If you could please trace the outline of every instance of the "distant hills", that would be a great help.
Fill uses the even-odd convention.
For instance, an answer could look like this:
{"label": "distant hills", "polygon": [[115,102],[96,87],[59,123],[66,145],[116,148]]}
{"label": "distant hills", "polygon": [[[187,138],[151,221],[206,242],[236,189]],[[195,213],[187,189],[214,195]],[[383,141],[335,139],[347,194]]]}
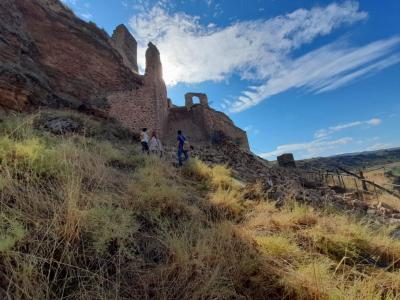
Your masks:
{"label": "distant hills", "polygon": [[361,169],[368,168],[379,165],[383,165],[396,162],[400,162],[400,147],[395,148],[380,150],[354,153],[338,155],[330,157],[321,157],[296,161],[298,167],[305,169],[322,169],[327,170],[332,169],[338,166],[349,169]]}

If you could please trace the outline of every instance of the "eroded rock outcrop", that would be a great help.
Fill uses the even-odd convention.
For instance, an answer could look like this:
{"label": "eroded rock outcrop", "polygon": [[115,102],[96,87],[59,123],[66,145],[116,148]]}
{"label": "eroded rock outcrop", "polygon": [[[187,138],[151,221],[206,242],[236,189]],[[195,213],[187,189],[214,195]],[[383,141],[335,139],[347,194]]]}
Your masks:
{"label": "eroded rock outcrop", "polygon": [[21,110],[31,106],[43,105],[52,107],[67,106],[78,108],[83,106],[105,108],[100,105],[105,103],[101,100],[111,91],[134,89],[141,84],[142,79],[129,70],[124,64],[122,58],[109,42],[109,36],[93,24],[85,22],[75,17],[73,13],[56,0],[1,0],[0,5],[0,27],[1,31],[0,40],[0,104],[4,107]]}

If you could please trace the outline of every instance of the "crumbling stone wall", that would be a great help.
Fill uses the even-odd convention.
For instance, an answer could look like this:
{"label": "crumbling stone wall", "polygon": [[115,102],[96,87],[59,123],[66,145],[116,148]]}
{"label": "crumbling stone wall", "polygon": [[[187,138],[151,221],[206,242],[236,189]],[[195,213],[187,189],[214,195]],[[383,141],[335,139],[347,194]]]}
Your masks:
{"label": "crumbling stone wall", "polygon": [[162,68],[159,50],[150,42],[146,54],[146,70],[143,79],[143,85],[136,89],[128,91],[123,91],[110,94],[107,98],[110,105],[109,114],[127,126],[135,131],[140,131],[140,129],[146,127],[151,131],[155,130],[162,138],[165,134],[165,125],[167,121],[168,111],[170,104],[168,100],[166,86],[162,77]]}
{"label": "crumbling stone wall", "polygon": [[[160,54],[155,45],[149,43],[146,53],[146,67],[144,76],[137,74],[137,43],[123,24],[117,27],[112,37],[92,23],[88,23],[78,18],[58,0],[0,0],[0,109],[25,110],[42,106],[55,107],[67,106],[105,117],[113,117],[137,132],[145,126],[150,130],[156,130],[165,141],[175,142],[176,131],[181,128],[193,142],[199,144],[211,144],[217,133],[235,143],[245,150],[249,149],[246,133],[235,126],[227,116],[210,108],[206,94],[189,92],[186,96],[186,107],[178,108],[167,98],[167,91],[163,76]],[[193,97],[200,98],[200,104],[193,104]]]}
{"label": "crumbling stone wall", "polygon": [[243,149],[249,151],[249,147],[247,135],[245,131],[235,126],[232,120],[225,114],[206,107],[202,107],[202,112],[204,120],[204,126],[207,131],[208,136],[212,137],[215,133],[222,132],[230,141],[238,146]]}
{"label": "crumbling stone wall", "polygon": [[182,130],[185,136],[189,139],[191,143],[195,146],[199,144],[203,144],[209,142],[210,140],[204,126],[202,126],[204,123],[203,115],[195,108],[191,110],[187,110],[186,107],[175,107],[170,109],[167,123],[166,127],[167,131],[166,136],[166,143],[171,144],[176,144],[176,139],[177,131]]}
{"label": "crumbling stone wall", "polygon": [[126,25],[120,24],[122,25],[117,26],[113,33],[111,39],[111,43],[118,52],[122,56],[124,64],[130,69],[138,74],[137,53],[137,43],[133,36],[131,35],[129,31],[125,26]]}
{"label": "crumbling stone wall", "polygon": [[185,96],[185,105],[187,109],[190,109],[194,106],[193,97],[198,97],[202,106],[204,106],[208,107],[208,98],[206,94],[202,93],[186,93]]}
{"label": "crumbling stone wall", "polygon": [[209,146],[213,144],[213,140],[216,134],[222,133],[223,137],[238,146],[244,150],[249,151],[249,146],[246,132],[235,126],[228,116],[221,112],[216,111],[207,106],[204,106],[200,104],[195,104],[188,111],[187,107],[177,107],[170,109],[168,120],[166,127],[167,131],[166,135],[168,143],[174,143],[177,130],[182,130],[194,146]]}

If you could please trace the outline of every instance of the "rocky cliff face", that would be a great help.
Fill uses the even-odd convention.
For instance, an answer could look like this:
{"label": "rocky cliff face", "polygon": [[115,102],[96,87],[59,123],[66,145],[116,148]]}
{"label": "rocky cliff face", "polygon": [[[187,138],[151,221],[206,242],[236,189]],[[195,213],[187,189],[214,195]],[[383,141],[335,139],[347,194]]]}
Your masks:
{"label": "rocky cliff face", "polygon": [[123,62],[123,57],[110,45],[108,35],[93,24],[84,22],[76,17],[57,0],[1,0],[0,5],[0,107],[21,110],[29,107],[42,105],[54,107],[65,106],[103,109],[107,106],[103,98],[112,91],[127,90],[138,88],[142,85],[142,77],[132,72]]}

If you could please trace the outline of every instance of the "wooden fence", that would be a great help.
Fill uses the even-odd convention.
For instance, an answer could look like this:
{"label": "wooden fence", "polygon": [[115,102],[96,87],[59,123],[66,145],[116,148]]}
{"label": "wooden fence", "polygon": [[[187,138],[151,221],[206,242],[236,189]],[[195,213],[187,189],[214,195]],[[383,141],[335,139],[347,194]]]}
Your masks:
{"label": "wooden fence", "polygon": [[[382,192],[387,193],[399,199],[400,199],[400,194],[393,189],[397,187],[400,188],[400,185],[390,184],[384,184],[385,186],[372,181],[365,178],[364,173],[360,170],[358,174],[347,170],[341,167],[337,166],[335,170],[326,171],[322,171],[318,170],[306,172],[305,178],[312,182],[322,182],[329,186],[342,188],[345,190],[354,190],[361,193],[362,195],[367,194],[374,194],[378,199],[378,191]],[[379,168],[371,171],[379,170],[383,168]]]}

